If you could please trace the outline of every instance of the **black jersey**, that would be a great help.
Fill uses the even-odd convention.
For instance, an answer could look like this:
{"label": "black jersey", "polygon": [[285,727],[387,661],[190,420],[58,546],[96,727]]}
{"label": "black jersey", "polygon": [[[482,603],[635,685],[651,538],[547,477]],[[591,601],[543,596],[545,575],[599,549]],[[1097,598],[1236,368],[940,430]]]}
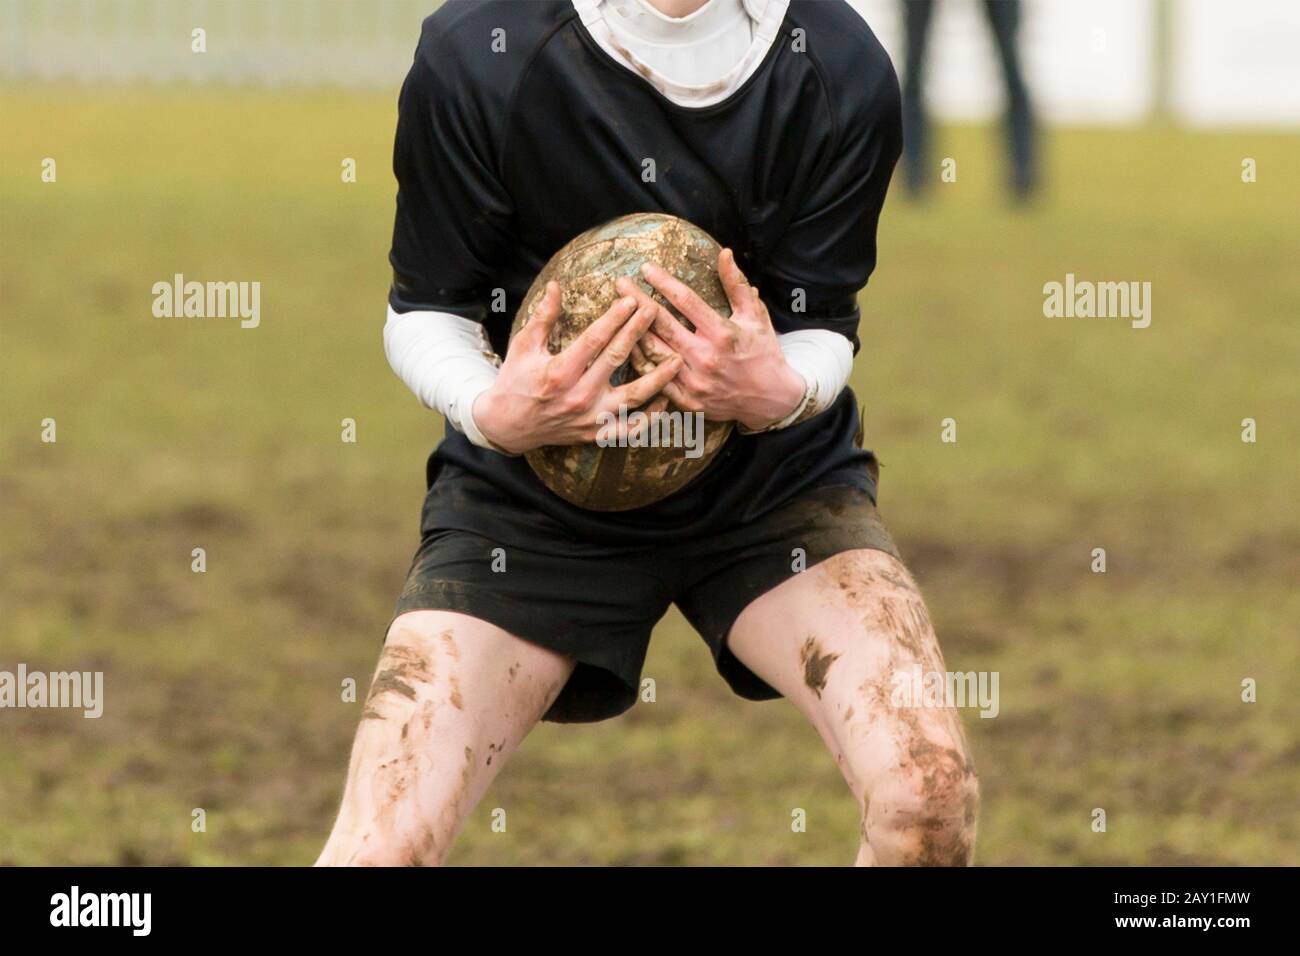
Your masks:
{"label": "black jersey", "polygon": [[[596,44],[568,0],[451,0],[425,20],[415,59],[401,91],[393,165],[399,188],[391,260],[394,276],[389,302],[397,312],[434,309],[482,321],[495,350],[504,356],[514,313],[535,276],[554,253],[576,234],[619,215],[663,211],[692,221],[730,248],[767,305],[777,332],[820,327],[843,334],[859,349],[857,295],[876,265],[876,224],[901,146],[900,99],[894,67],[864,20],[842,0],[794,1],[760,67],[729,98],[708,107],[679,106]],[[829,409],[791,428],[754,435],[735,435],[698,480],[652,507],[602,514],[571,506],[543,486],[524,461],[475,446],[452,428],[430,458],[424,525],[472,531],[521,547],[536,533],[568,536],[576,546],[632,546],[720,530],[766,512],[812,485],[853,484],[875,495],[869,456],[854,440],[860,426],[854,397],[848,388]]]}

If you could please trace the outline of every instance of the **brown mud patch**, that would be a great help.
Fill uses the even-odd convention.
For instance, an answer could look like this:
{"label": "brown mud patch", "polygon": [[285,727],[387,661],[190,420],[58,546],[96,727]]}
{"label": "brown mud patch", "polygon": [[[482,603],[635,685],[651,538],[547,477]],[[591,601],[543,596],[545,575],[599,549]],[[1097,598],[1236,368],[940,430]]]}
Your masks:
{"label": "brown mud patch", "polygon": [[826,685],[829,668],[840,655],[833,653],[824,653],[814,636],[809,636],[802,647],[800,654],[800,659],[803,666],[805,683],[819,699]]}
{"label": "brown mud patch", "polygon": [[418,699],[414,685],[432,683],[434,676],[433,665],[427,656],[412,648],[395,642],[389,642],[381,655],[380,667],[372,683],[363,713],[363,719],[383,719],[375,705],[385,694],[394,694],[412,701]]}

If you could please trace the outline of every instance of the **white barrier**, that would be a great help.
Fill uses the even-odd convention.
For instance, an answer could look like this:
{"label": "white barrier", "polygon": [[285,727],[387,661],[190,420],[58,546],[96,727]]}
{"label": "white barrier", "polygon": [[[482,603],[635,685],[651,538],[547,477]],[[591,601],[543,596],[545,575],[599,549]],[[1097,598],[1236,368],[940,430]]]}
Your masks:
{"label": "white barrier", "polygon": [[[283,85],[395,88],[408,68],[422,18],[437,6],[437,0],[0,0],[0,76],[7,80]],[[1300,0],[1024,0],[1021,51],[1034,100],[1045,121],[1068,123],[1128,123],[1142,121],[1164,105],[1178,118],[1200,125],[1251,124],[1300,125]],[[927,95],[938,117],[988,120],[999,113],[1003,93],[981,0],[938,0],[929,55]],[[900,67],[904,58],[900,0],[849,0],[869,21]],[[205,29],[207,53],[191,52],[191,30]]]}

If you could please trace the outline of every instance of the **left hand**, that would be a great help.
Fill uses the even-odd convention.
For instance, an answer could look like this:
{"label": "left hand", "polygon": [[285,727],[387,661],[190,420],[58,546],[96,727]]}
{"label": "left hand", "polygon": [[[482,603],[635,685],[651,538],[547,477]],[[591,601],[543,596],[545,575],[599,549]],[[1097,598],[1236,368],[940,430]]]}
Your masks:
{"label": "left hand", "polygon": [[695,326],[693,333],[630,279],[620,279],[616,285],[619,292],[652,304],[656,314],[650,329],[641,337],[634,359],[640,372],[673,354],[681,355],[684,367],[661,391],[677,408],[689,412],[703,412],[707,420],[738,422],[749,430],[760,430],[788,416],[802,402],[807,387],[803,377],[785,361],[766,306],[741,272],[730,249],[721,250],[717,269],[732,309],[730,318],[720,315],[687,286],[659,266],[647,263],[642,270],[643,277]]}

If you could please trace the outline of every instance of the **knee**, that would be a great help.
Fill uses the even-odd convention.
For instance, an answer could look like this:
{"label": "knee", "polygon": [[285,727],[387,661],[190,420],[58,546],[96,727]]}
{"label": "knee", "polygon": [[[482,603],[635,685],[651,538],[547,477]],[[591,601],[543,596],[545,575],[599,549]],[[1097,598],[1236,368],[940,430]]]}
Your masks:
{"label": "knee", "polygon": [[865,818],[866,835],[876,861],[884,865],[951,866],[969,866],[973,855],[979,799],[978,781],[968,757],[955,747],[936,747],[915,759],[913,766],[900,768],[872,791],[867,804]]}

